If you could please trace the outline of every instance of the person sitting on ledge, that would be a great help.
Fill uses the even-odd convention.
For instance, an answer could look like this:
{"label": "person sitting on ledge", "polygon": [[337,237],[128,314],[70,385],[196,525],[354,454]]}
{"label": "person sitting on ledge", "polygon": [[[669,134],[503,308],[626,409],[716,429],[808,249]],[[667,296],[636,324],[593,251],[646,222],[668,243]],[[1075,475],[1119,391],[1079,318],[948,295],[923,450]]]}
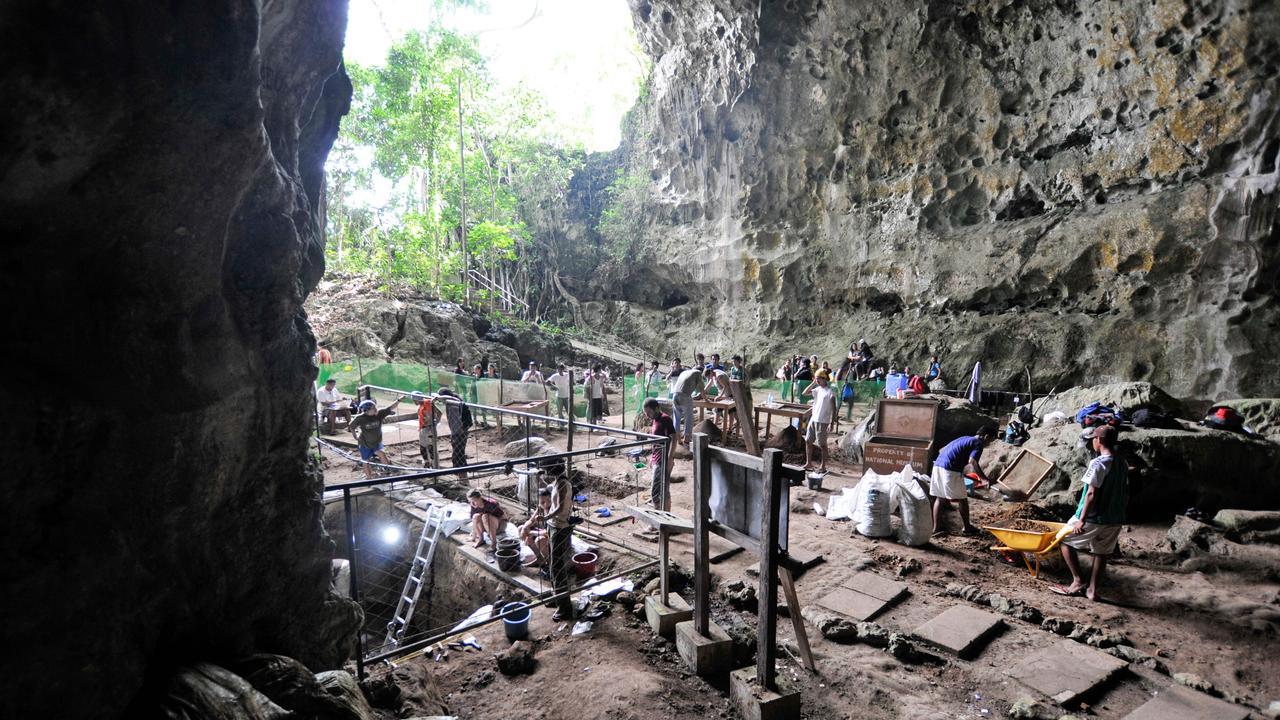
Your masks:
{"label": "person sitting on ledge", "polygon": [[542,567],[548,563],[550,555],[550,541],[546,525],[546,514],[550,507],[551,491],[549,487],[539,489],[538,496],[538,505],[525,523],[519,527],[519,537],[532,551],[534,555],[533,559],[524,565],[527,567]]}
{"label": "person sitting on ledge", "polygon": [[490,552],[496,552],[498,539],[506,519],[505,513],[500,504],[493,498],[484,496],[478,489],[472,489],[468,495],[472,525],[471,538],[476,548],[485,547],[485,533],[489,538]]}

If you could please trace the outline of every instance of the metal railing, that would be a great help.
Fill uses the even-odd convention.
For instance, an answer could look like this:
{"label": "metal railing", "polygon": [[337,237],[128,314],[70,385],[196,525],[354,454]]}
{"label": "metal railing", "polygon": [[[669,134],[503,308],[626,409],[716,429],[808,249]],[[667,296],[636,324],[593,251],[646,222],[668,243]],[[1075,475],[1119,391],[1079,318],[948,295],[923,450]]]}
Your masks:
{"label": "metal railing", "polygon": [[[325,494],[341,493],[343,526],[342,533],[350,575],[349,595],[366,610],[365,624],[357,636],[356,670],[361,679],[369,663],[387,661],[423,649],[451,636],[450,629],[466,618],[457,618],[442,626],[417,630],[395,647],[371,643],[365,639],[381,635],[389,618],[368,600],[371,593],[385,600],[400,595],[410,560],[385,551],[368,532],[358,532],[361,515],[359,503],[373,495],[385,502],[388,494],[396,491],[440,486],[447,477],[464,475],[471,479],[511,472],[515,467],[563,463],[565,472],[571,473],[574,459],[606,453],[624,453],[628,450],[661,448],[660,457],[666,458],[669,439],[627,429],[587,424],[572,418],[565,419],[507,408],[482,405],[443,395],[433,395],[431,400],[514,418],[525,425],[526,457],[475,462],[453,467],[412,468],[400,465],[365,462],[317,436],[317,449],[334,452],[354,462],[367,464],[395,473],[388,476],[348,480],[326,484]],[[535,422],[544,422],[564,428],[568,434],[570,449],[542,455],[531,456],[529,429]],[[572,438],[584,432],[624,437],[627,441],[605,446],[572,448]],[[589,537],[591,541],[617,545],[642,558],[653,557],[648,553],[575,528],[575,534]],[[359,389],[364,396],[373,391],[407,394],[401,389],[365,384]],[[544,604],[559,597],[546,597],[550,589],[540,592],[541,599],[530,606]],[[651,561],[614,575],[621,575],[645,569]],[[435,456],[437,465],[441,459],[438,452]],[[575,592],[589,586],[576,587]]]}

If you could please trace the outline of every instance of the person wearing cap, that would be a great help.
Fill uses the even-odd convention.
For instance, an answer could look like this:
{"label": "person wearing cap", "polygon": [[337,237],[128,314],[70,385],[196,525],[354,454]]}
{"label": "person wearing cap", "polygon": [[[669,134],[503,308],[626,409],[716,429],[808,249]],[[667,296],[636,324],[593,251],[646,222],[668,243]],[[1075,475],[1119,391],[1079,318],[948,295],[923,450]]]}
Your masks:
{"label": "person wearing cap", "polygon": [[813,456],[816,450],[819,460],[817,471],[823,473],[827,472],[828,438],[836,413],[835,393],[830,386],[830,374],[828,369],[820,369],[816,374],[814,382],[802,394],[812,396],[814,400],[812,413],[805,430],[806,456],[805,472],[814,469]]}
{"label": "person wearing cap", "polygon": [[489,536],[490,553],[496,552],[499,537],[503,534],[502,530],[506,520],[505,512],[496,499],[484,496],[478,489],[472,489],[468,494],[468,499],[472,527],[471,539],[477,549],[485,546],[485,534]]}
{"label": "person wearing cap", "polygon": [[542,487],[538,493],[538,504],[526,522],[519,527],[519,537],[531,550],[534,556],[529,562],[525,563],[525,567],[543,567],[548,563],[550,554],[550,542],[546,525],[546,516],[550,507],[551,491],[549,487]]}
{"label": "person wearing cap", "polygon": [[389,464],[382,443],[382,426],[385,419],[390,416],[403,398],[402,395],[384,409],[378,410],[373,400],[367,399],[361,402],[359,406],[360,413],[350,421],[350,430],[356,438],[366,478],[373,477],[373,470],[370,461],[376,458],[383,465]]}
{"label": "person wearing cap", "polygon": [[[1082,438],[1098,456],[1090,461],[1081,480],[1084,485],[1076,511],[1068,525],[1070,533],[1062,539],[1061,552],[1072,577],[1072,584],[1054,586],[1052,591],[1065,596],[1084,596],[1093,601],[1098,600],[1098,589],[1108,557],[1115,553],[1121,528],[1126,519],[1129,489],[1126,462],[1116,454],[1116,428],[1108,425],[1087,428],[1082,434]],[[1081,551],[1094,557],[1088,584],[1084,581],[1077,553]]]}
{"label": "person wearing cap", "polygon": [[977,534],[979,529],[971,525],[964,472],[966,466],[972,464],[977,475],[983,481],[990,482],[980,463],[982,451],[997,435],[996,427],[985,426],[972,436],[958,438],[943,447],[933,465],[930,486],[930,494],[933,498],[933,524],[935,537],[945,535],[946,531],[941,529],[941,513],[944,505],[957,504],[963,525],[963,533],[967,535]]}
{"label": "person wearing cap", "polygon": [[528,368],[522,375],[521,380],[522,383],[531,383],[541,385],[545,383],[545,379],[540,371],[540,365],[535,361],[530,361]]}
{"label": "person wearing cap", "polygon": [[317,390],[316,399],[320,405],[324,422],[324,433],[331,435],[336,433],[336,421],[339,416],[344,419],[346,426],[350,426],[352,416],[350,409],[344,402],[344,398],[336,389],[336,379],[328,378],[321,389]]}
{"label": "person wearing cap", "polygon": [[418,438],[421,456],[425,467],[434,468],[438,466],[435,445],[435,426],[439,422],[441,415],[439,408],[435,406],[432,398],[419,391],[414,391],[411,396],[418,408]]}

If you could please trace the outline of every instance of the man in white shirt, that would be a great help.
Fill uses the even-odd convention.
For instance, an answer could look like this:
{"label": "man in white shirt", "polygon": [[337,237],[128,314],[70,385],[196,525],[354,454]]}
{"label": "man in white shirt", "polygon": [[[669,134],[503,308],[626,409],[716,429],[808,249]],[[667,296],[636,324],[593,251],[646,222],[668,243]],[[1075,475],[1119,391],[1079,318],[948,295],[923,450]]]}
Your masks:
{"label": "man in white shirt", "polygon": [[545,381],[541,372],[539,364],[535,361],[530,361],[528,368],[523,374],[521,378],[521,382],[542,385]]}
{"label": "man in white shirt", "polygon": [[682,371],[671,385],[674,418],[682,437],[682,442],[686,445],[690,445],[692,440],[693,398],[704,393],[706,382],[706,376],[703,368],[690,368]]}
{"label": "man in white shirt", "polygon": [[828,437],[834,418],[836,410],[835,394],[830,385],[830,378],[827,370],[821,369],[816,373],[814,382],[802,393],[813,397],[813,410],[805,432],[806,448],[806,464],[804,469],[808,471],[813,469],[813,453],[817,452],[819,459],[818,472],[827,473]]}
{"label": "man in white shirt", "polygon": [[605,392],[605,383],[608,379],[604,374],[601,366],[597,364],[592,369],[584,378],[585,393],[589,401],[589,412],[588,423],[596,425],[604,414]]}
{"label": "man in white shirt", "polygon": [[564,418],[566,412],[571,412],[571,408],[569,408],[570,392],[570,380],[565,364],[559,364],[556,372],[546,379],[546,384],[552,385],[556,392],[557,417]]}
{"label": "man in white shirt", "polygon": [[324,386],[317,391],[316,398],[320,405],[325,433],[331,435],[336,433],[336,418],[340,416],[344,418],[346,425],[350,426],[351,416],[350,410],[342,395],[336,389],[336,380],[332,378],[325,381]]}
{"label": "man in white shirt", "polygon": [[[716,368],[713,364],[708,364],[704,373],[708,385],[716,388],[716,400],[733,400],[733,395],[729,375],[725,370]],[[724,411],[728,414],[725,423],[725,437],[731,436],[735,427],[736,411],[732,410],[728,411],[717,410],[717,416]],[[712,355],[713,359],[718,360],[718,355]]]}

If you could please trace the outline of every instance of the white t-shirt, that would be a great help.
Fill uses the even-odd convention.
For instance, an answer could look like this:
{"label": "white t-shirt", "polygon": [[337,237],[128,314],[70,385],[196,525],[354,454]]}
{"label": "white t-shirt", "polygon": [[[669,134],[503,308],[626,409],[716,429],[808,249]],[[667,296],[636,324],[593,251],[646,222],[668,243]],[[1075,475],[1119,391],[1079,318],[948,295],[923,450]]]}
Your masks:
{"label": "white t-shirt", "polygon": [[322,386],[317,392],[317,401],[323,405],[327,409],[336,409],[337,404],[342,400],[341,394],[337,391],[336,387],[331,391]]}
{"label": "white t-shirt", "polygon": [[825,387],[815,384],[810,391],[813,398],[813,412],[811,418],[811,422],[826,423],[831,423],[835,413],[835,395],[833,390],[829,385]]}
{"label": "white t-shirt", "polygon": [[584,385],[586,386],[589,398],[596,399],[600,399],[604,397],[604,389],[605,377],[603,373],[599,374],[592,373],[584,378]]}
{"label": "white t-shirt", "polygon": [[567,373],[556,372],[549,377],[547,381],[553,384],[558,397],[568,399],[570,392],[570,379]]}
{"label": "white t-shirt", "polygon": [[533,370],[526,370],[521,377],[521,383],[530,383],[543,384],[544,380],[542,375],[539,371]]}

